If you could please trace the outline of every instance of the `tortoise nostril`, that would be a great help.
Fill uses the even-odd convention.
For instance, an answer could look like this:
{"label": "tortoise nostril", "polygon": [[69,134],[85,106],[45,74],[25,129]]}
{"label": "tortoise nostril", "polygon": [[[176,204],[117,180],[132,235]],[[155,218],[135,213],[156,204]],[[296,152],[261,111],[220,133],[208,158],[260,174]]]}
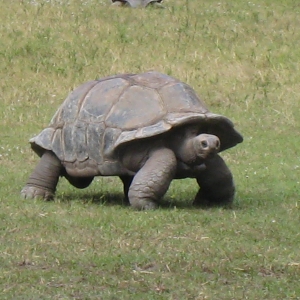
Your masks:
{"label": "tortoise nostril", "polygon": [[201,140],[201,145],[204,149],[208,147],[208,145],[207,141],[203,140],[202,142]]}

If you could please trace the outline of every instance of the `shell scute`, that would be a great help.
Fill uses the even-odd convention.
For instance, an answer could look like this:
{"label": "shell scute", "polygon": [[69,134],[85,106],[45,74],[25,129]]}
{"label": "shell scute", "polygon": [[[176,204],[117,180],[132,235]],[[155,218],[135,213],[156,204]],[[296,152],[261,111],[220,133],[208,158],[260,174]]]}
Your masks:
{"label": "shell scute", "polygon": [[120,97],[119,101],[115,104],[105,120],[106,126],[114,128],[119,128],[125,131],[131,130],[135,130],[138,128],[152,124],[156,122],[161,119],[165,112],[162,105],[160,97],[156,91],[152,89],[146,88],[142,86],[133,85],[126,89]]}
{"label": "shell scute", "polygon": [[73,126],[72,131],[72,136],[74,149],[73,151],[75,152],[77,161],[82,162],[88,159],[89,158],[88,147],[89,147],[87,139],[87,124],[88,123],[77,120]]}
{"label": "shell scute", "polygon": [[208,110],[204,104],[196,94],[192,88],[185,84],[180,82],[175,82],[177,83],[172,83],[163,87],[159,91],[161,97],[164,101],[166,109],[167,109],[168,113],[179,112],[196,112],[202,114],[208,113]]}
{"label": "shell scute", "polygon": [[[75,150],[76,145],[76,140],[74,140],[73,136],[73,132],[74,124],[72,123],[66,123],[63,128],[61,136],[56,136],[55,134],[55,137],[53,141],[53,146],[55,142],[57,145],[57,147],[53,148],[54,153],[58,156],[58,158],[62,161],[74,162],[75,161],[77,156]],[[57,130],[58,133],[62,130]],[[61,150],[57,149],[60,148]]]}
{"label": "shell scute", "polygon": [[[49,128],[45,128],[39,135],[32,138],[29,141],[31,144],[34,151],[40,156],[41,156],[44,151],[44,149],[47,150],[52,150],[53,141],[53,137],[55,133],[55,129],[51,127],[47,127]],[[42,146],[43,144],[43,149],[38,145],[40,143]]]}
{"label": "shell scute", "polygon": [[163,120],[151,125],[146,127],[142,127],[138,129],[135,135],[135,138],[138,139],[143,138],[152,137],[154,132],[155,132],[156,135],[163,133],[171,129],[171,125],[165,122],[165,120]]}
{"label": "shell scute", "polygon": [[143,74],[137,74],[131,77],[134,81],[136,85],[141,85],[154,89],[158,89],[171,82],[178,82],[178,80],[174,79],[167,75],[159,73],[154,71],[155,72],[150,72]]}
{"label": "shell scute", "polygon": [[125,88],[129,86],[129,83],[125,79],[121,78],[114,78],[103,81],[100,81],[90,90],[85,99],[79,112],[78,118],[87,122],[95,123],[99,122],[103,122],[112,107],[118,100],[121,94]]}
{"label": "shell scute", "polygon": [[71,92],[53,117],[50,123],[50,127],[52,125],[56,126],[57,124],[61,124],[69,122],[73,122],[76,120],[78,112],[79,111],[81,106],[81,102],[83,101],[87,94],[97,83],[97,81],[90,81],[81,85],[73,91]]}
{"label": "shell scute", "polygon": [[[69,154],[65,152],[63,140],[63,130],[60,128],[58,128],[55,132],[53,136],[51,150],[63,161],[65,158],[65,154]],[[40,140],[39,142],[41,142]]]}
{"label": "shell scute", "polygon": [[113,128],[107,127],[109,128],[106,128],[104,133],[102,147],[103,147],[102,150],[103,154],[105,157],[109,157],[113,156],[114,153],[116,140],[118,139],[122,131],[120,131],[122,130],[117,128]]}
{"label": "shell scute", "polygon": [[86,138],[88,142],[88,146],[89,158],[94,161],[97,162],[103,161],[103,157],[102,144],[103,144],[102,137],[104,133],[105,129],[105,126],[103,122],[101,123],[89,123],[87,127],[87,136]]}

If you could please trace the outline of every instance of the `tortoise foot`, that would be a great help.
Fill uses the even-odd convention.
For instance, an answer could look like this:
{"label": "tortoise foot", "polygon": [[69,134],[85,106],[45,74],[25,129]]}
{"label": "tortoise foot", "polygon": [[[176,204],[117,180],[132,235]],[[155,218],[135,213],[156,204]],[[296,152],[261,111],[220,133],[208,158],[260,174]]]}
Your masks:
{"label": "tortoise foot", "polygon": [[233,202],[234,198],[234,194],[225,196],[221,195],[220,197],[211,197],[210,195],[206,195],[200,190],[196,196],[193,203],[193,206],[200,207],[209,207],[218,206],[225,207],[230,206]]}
{"label": "tortoise foot", "polygon": [[26,185],[22,190],[21,193],[21,197],[24,199],[43,199],[47,201],[52,200],[53,200],[54,196],[54,193],[48,190],[44,189],[40,187],[30,185]]}
{"label": "tortoise foot", "polygon": [[138,201],[140,202],[135,203],[131,203],[131,205],[134,209],[141,210],[154,210],[158,207],[156,203],[149,200],[145,200],[147,199],[143,200]]}

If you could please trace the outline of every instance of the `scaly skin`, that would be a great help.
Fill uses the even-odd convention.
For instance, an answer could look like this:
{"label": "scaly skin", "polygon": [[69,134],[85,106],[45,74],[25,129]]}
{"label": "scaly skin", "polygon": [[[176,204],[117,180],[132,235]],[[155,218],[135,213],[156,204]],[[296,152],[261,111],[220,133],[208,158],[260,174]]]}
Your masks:
{"label": "scaly skin", "polygon": [[128,195],[130,203],[133,207],[140,210],[144,210],[153,209],[157,207],[156,201],[164,195],[168,189],[171,182],[174,177],[176,171],[177,163],[176,158],[172,150],[165,148],[158,148],[151,152],[148,159],[144,165],[137,173],[134,178],[130,187]]}
{"label": "scaly skin", "polygon": [[200,189],[196,196],[194,201],[194,205],[202,205],[206,206],[215,205],[224,205],[232,203],[234,197],[235,191],[235,187],[232,174],[222,158],[218,154],[216,156],[210,159],[206,160],[205,165],[206,165],[206,169],[199,173],[196,178],[199,185]]}
{"label": "scaly skin", "polygon": [[[151,147],[149,147],[149,141],[138,141],[129,145],[121,151],[121,160],[124,166],[130,171],[136,173],[131,184],[127,177],[121,178],[124,185],[125,198],[127,198],[127,192],[129,187],[128,198],[129,202],[133,207],[141,210],[156,208],[157,202],[166,192],[172,179],[189,177],[196,178],[203,187],[202,192],[207,188],[218,189],[218,186],[214,184],[213,179],[207,180],[213,184],[207,184],[207,181],[203,180],[201,175],[204,171],[208,177],[213,177],[218,170],[214,164],[212,167],[210,163],[206,164],[207,159],[216,156],[220,146],[220,141],[216,136],[205,134],[196,135],[196,132],[191,134],[190,130],[179,132],[175,137],[172,134],[170,137],[152,142]],[[225,180],[231,190],[230,180],[224,177],[219,180]],[[216,179],[216,184],[221,184]],[[216,177],[220,176],[217,173]]]}
{"label": "scaly skin", "polygon": [[35,198],[42,198],[45,200],[49,200],[53,199],[58,181],[60,175],[63,167],[62,167],[61,163],[57,157],[50,151],[45,151],[40,160],[38,164],[30,176],[25,186],[21,192],[21,196],[26,199],[26,198],[30,199]]}

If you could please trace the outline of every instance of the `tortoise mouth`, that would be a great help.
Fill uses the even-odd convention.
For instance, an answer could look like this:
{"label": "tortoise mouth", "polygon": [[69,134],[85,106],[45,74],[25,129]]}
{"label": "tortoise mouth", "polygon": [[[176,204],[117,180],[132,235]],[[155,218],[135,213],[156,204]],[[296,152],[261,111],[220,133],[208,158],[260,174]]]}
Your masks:
{"label": "tortoise mouth", "polygon": [[214,152],[210,152],[207,156],[206,159],[211,159],[217,155],[218,151],[212,151]]}

